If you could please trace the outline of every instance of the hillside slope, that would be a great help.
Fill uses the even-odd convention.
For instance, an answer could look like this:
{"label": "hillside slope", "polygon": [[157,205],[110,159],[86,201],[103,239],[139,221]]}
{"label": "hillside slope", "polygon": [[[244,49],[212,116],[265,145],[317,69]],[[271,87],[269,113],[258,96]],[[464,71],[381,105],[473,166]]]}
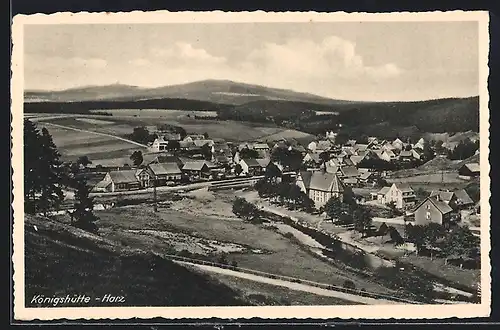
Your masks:
{"label": "hillside slope", "polygon": [[101,101],[105,100],[112,101],[123,101],[170,98],[180,98],[201,101],[236,105],[258,100],[277,100],[300,101],[327,104],[341,102],[307,93],[296,92],[291,90],[272,88],[264,86],[248,84],[226,80],[204,80],[185,84],[173,85],[155,88],[142,88],[131,86],[116,84],[117,85],[83,87],[59,91],[27,91],[25,94],[26,101],[76,102],[87,101]]}
{"label": "hillside slope", "polygon": [[79,306],[117,306],[117,304],[96,301],[94,297],[102,297],[107,294],[126,297],[120,306],[186,306],[249,305],[234,290],[207,277],[190,271],[170,261],[146,251],[130,249],[67,225],[47,219],[27,216],[25,220],[25,296],[27,307],[37,307],[30,302],[35,295],[44,295],[48,297],[84,294],[92,298],[90,302]]}

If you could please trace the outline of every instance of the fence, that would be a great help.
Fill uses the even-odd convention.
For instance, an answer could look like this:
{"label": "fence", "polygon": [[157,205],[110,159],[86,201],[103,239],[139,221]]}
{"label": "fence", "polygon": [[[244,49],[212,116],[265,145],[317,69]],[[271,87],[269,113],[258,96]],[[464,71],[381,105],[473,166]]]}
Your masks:
{"label": "fence", "polygon": [[169,254],[165,255],[158,255],[158,256],[167,258],[172,260],[194,264],[216,267],[253,275],[279,280],[307,285],[328,290],[340,292],[374,299],[381,299],[403,303],[416,304],[423,304],[420,302],[414,301],[398,297],[376,293],[362,290],[345,288],[341,286],[334,285],[316,282],[314,281],[306,280],[294,277],[269,273],[241,267],[224,264],[205,260],[201,260],[192,258]]}

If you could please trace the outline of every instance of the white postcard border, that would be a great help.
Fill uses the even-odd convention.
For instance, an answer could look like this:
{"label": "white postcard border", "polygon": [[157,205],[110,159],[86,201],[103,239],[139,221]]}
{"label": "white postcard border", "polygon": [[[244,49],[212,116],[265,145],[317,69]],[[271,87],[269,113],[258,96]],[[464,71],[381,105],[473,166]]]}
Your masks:
{"label": "white postcard border", "polygon": [[[158,317],[169,319],[204,319],[208,318],[231,319],[259,318],[264,319],[401,319],[442,319],[454,317],[465,318],[489,316],[491,307],[490,222],[490,201],[486,196],[490,197],[489,132],[489,120],[487,79],[489,71],[488,62],[489,45],[488,12],[482,11],[467,12],[463,11],[412,13],[408,12],[396,13],[343,13],[289,12],[272,13],[260,11],[252,12],[169,12],[165,11],[149,12],[134,11],[127,13],[69,13],[18,15],[13,18],[12,35],[13,42],[11,91],[12,99],[12,144],[13,190],[14,198],[12,206],[14,211],[13,229],[14,297],[14,316],[15,320],[100,319],[128,319],[135,318],[148,319]],[[481,283],[482,293],[481,304],[445,305],[405,305],[367,306],[301,306],[267,307],[99,307],[77,308],[26,308],[24,293],[24,201],[22,165],[23,161],[23,88],[24,84],[23,71],[23,26],[29,24],[102,24],[183,23],[278,22],[310,22],[396,21],[479,21],[480,79],[480,153],[481,175],[480,182],[481,204]]]}

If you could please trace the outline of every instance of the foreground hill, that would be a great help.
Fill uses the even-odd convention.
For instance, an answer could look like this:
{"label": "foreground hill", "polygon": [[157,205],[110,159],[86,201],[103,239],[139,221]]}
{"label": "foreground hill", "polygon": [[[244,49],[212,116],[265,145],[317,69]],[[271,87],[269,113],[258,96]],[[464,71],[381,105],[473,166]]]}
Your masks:
{"label": "foreground hill", "polygon": [[[34,295],[44,295],[48,297],[84,294],[93,297],[102,297],[106,294],[125,296],[125,301],[121,306],[184,306],[249,305],[234,290],[207,277],[190,271],[168,260],[162,258],[150,252],[130,249],[67,225],[43,218],[27,216],[25,220],[25,294],[27,307],[37,307],[29,303]],[[106,306],[93,298],[87,306]],[[118,306],[110,302],[107,306]]]}
{"label": "foreground hill", "polygon": [[264,86],[241,83],[227,80],[204,80],[191,83],[167,86],[156,88],[143,88],[125,85],[91,86],[58,91],[26,91],[25,100],[29,102],[34,101],[65,102],[98,101],[131,101],[155,99],[174,98],[235,105],[260,100],[276,100],[299,101],[326,104],[342,103],[347,101],[338,101],[306,93],[302,93],[289,90],[272,88]]}
{"label": "foreground hill", "polygon": [[391,174],[392,177],[405,177],[428,174],[444,172],[455,172],[459,170],[464,164],[475,163],[479,163],[480,155],[475,155],[463,160],[451,160],[445,157],[437,157],[415,168],[411,169],[407,169],[396,171]]}

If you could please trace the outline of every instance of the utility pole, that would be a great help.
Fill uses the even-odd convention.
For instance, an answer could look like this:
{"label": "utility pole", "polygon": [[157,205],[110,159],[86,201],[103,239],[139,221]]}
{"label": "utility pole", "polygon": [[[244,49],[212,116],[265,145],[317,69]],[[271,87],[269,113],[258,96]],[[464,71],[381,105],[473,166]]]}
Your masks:
{"label": "utility pole", "polygon": [[153,190],[154,206],[154,212],[156,212],[158,211],[157,204],[157,193],[156,189],[157,181],[156,175],[154,175],[153,184]]}

